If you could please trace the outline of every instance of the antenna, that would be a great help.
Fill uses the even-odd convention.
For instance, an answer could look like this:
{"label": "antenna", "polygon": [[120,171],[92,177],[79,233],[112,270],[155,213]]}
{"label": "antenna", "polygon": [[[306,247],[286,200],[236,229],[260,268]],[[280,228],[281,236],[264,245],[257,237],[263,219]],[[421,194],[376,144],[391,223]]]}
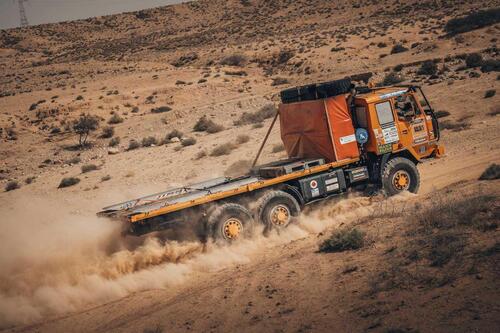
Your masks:
{"label": "antenna", "polygon": [[24,6],[24,2],[27,2],[27,0],[16,0],[18,1],[20,17],[20,23],[21,27],[25,27],[29,25],[26,14]]}

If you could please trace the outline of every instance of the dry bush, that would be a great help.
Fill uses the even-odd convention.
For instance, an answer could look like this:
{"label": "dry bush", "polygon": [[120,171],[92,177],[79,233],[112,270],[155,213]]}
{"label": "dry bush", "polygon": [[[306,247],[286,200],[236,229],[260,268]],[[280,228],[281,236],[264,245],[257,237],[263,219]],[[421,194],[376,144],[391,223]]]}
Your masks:
{"label": "dry bush", "polygon": [[438,69],[436,64],[434,61],[428,60],[423,62],[417,72],[417,74],[422,75],[432,75],[436,74]]}
{"label": "dry bush", "polygon": [[457,132],[471,128],[471,124],[467,122],[463,121],[454,122],[447,120],[445,121],[439,122],[439,127],[441,130],[448,129],[446,130],[451,130],[455,132]]}
{"label": "dry bush", "polygon": [[58,187],[59,188],[63,188],[75,185],[79,183],[80,181],[80,179],[75,177],[67,177],[62,179]]}
{"label": "dry bush", "polygon": [[161,113],[168,112],[172,110],[173,109],[168,106],[159,106],[161,107],[153,108],[152,107],[151,112],[154,113]]}
{"label": "dry bush", "polygon": [[271,118],[275,115],[277,111],[276,107],[272,104],[268,104],[257,111],[253,113],[244,112],[239,119],[234,122],[235,126],[240,126],[249,124],[262,123],[266,119]]}
{"label": "dry bush", "polygon": [[201,117],[200,117],[196,124],[194,125],[193,130],[196,132],[201,132],[205,131],[208,133],[216,133],[221,131],[225,128],[221,125],[216,123],[210,119],[208,119],[205,115]]}
{"label": "dry bush", "polygon": [[25,183],[28,184],[32,184],[36,178],[35,176],[29,176],[31,177],[27,177],[25,180]]}
{"label": "dry bush", "polygon": [[450,112],[443,110],[438,110],[440,111],[435,111],[435,114],[436,118],[442,118],[446,117],[450,115]]}
{"label": "dry bush", "polygon": [[389,72],[384,78],[382,82],[383,87],[384,86],[388,86],[397,84],[402,82],[406,79],[401,75],[400,74],[393,72]]}
{"label": "dry bush", "polygon": [[140,148],[140,146],[141,146],[139,142],[133,139],[129,141],[129,144],[127,150],[134,150]]}
{"label": "dry bush", "polygon": [[99,119],[95,116],[88,114],[81,114],[79,118],[73,122],[73,126],[72,127],[74,132],[79,135],[79,146],[82,147],[86,146],[89,134],[97,129],[99,125]]}
{"label": "dry bush", "polygon": [[252,164],[252,161],[248,160],[240,160],[235,162],[228,167],[224,173],[225,176],[232,177],[240,176],[244,174],[247,174],[251,168]]}
{"label": "dry bush", "polygon": [[81,168],[82,173],[85,173],[97,170],[99,168],[96,165],[92,164],[85,164],[87,165],[83,165]]}
{"label": "dry bush", "polygon": [[109,141],[109,142],[108,146],[110,147],[114,147],[118,146],[121,140],[120,137],[115,137],[113,138]]}
{"label": "dry bush", "polygon": [[5,189],[6,192],[18,189],[21,187],[19,183],[16,181],[10,181],[6,184]]}
{"label": "dry bush", "polygon": [[495,71],[497,72],[500,71],[500,60],[498,59],[487,59],[482,62],[481,68],[481,72],[486,73],[492,72]]}
{"label": "dry bush", "polygon": [[490,111],[489,113],[488,111],[488,115],[491,116],[498,116],[496,115],[500,114],[500,106],[498,105],[493,107],[492,107]]}
{"label": "dry bush", "polygon": [[109,181],[111,178],[111,176],[109,175],[105,175],[107,176],[103,176],[101,179],[101,182]]}
{"label": "dry bush", "polygon": [[207,156],[207,152],[204,150],[202,150],[198,152],[195,156],[195,160],[198,160],[203,158]]}
{"label": "dry bush", "polygon": [[154,145],[157,145],[158,141],[155,136],[147,136],[149,137],[144,137],[142,140],[142,146],[145,147],[150,147]]}
{"label": "dry bush", "polygon": [[473,68],[481,66],[481,65],[483,61],[482,56],[478,53],[472,53],[468,55],[467,56],[465,60],[467,68]]}
{"label": "dry bush", "polygon": [[81,162],[81,158],[77,156],[75,157],[74,157],[64,162],[67,164],[77,164]]}
{"label": "dry bush", "polygon": [[500,8],[495,8],[479,11],[477,11],[463,17],[450,19],[445,25],[444,29],[448,34],[453,35],[462,33],[482,28],[500,22]]}
{"label": "dry bush", "polygon": [[227,142],[229,143],[222,144],[214,148],[210,154],[210,156],[219,157],[217,156],[227,155],[231,153],[231,151],[237,148],[237,147],[238,146],[233,143]]}
{"label": "dry bush", "polygon": [[224,74],[230,76],[246,76],[248,75],[246,71],[241,70],[239,71],[224,71]]}
{"label": "dry bush", "polygon": [[405,47],[401,44],[395,44],[391,50],[391,54],[403,53],[404,52],[408,51],[408,48]]}
{"label": "dry bush", "polygon": [[350,250],[355,250],[363,247],[365,240],[365,234],[356,228],[351,229],[343,229],[335,232],[327,239],[321,243],[319,247],[319,251],[328,253],[335,252],[340,252]]}
{"label": "dry bush", "polygon": [[271,86],[275,86],[287,84],[289,83],[289,80],[285,78],[279,77],[275,77],[277,78],[273,78],[273,80],[271,84]]}
{"label": "dry bush", "polygon": [[123,122],[125,120],[121,117],[116,113],[115,112],[109,120],[108,119],[108,124],[118,124]]}
{"label": "dry bush", "polygon": [[251,138],[247,135],[245,134],[241,134],[237,136],[236,141],[237,144],[242,144],[247,143],[250,139]]}
{"label": "dry bush", "polygon": [[243,66],[247,62],[247,58],[243,55],[237,54],[233,54],[222,59],[220,62],[221,65],[232,66]]}
{"label": "dry bush", "polygon": [[494,163],[488,167],[481,175],[479,178],[479,180],[492,180],[499,179],[500,177],[500,166]]}
{"label": "dry bush", "polygon": [[114,128],[110,126],[107,126],[102,129],[102,133],[100,137],[103,138],[112,138],[114,135]]}
{"label": "dry bush", "polygon": [[496,90],[494,89],[489,89],[491,90],[487,90],[485,93],[484,98],[490,98],[496,95]]}
{"label": "dry bush", "polygon": [[195,138],[189,137],[191,138],[188,138],[181,140],[181,145],[185,147],[187,146],[191,146],[196,144],[196,142],[197,142]]}

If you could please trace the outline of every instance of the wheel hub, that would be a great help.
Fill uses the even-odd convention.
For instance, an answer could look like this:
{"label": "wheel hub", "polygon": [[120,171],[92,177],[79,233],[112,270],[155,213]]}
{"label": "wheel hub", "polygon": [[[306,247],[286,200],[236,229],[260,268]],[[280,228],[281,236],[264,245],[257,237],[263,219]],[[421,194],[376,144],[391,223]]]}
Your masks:
{"label": "wheel hub", "polygon": [[241,233],[243,229],[243,225],[242,223],[239,219],[235,218],[229,218],[223,225],[223,234],[226,239],[234,239],[238,238]]}
{"label": "wheel hub", "polygon": [[270,219],[273,225],[279,226],[283,226],[289,223],[291,216],[290,211],[288,207],[284,205],[277,205],[271,210],[270,215]]}
{"label": "wheel hub", "polygon": [[409,188],[410,180],[409,174],[406,171],[402,170],[398,170],[394,175],[393,180],[393,184],[396,189],[402,191],[402,190],[406,190]]}

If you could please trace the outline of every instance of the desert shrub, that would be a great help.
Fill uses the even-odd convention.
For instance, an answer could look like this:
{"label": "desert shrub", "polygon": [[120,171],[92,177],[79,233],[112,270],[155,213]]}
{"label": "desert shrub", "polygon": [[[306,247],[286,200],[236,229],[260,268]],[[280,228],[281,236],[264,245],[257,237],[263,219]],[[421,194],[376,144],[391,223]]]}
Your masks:
{"label": "desert shrub", "polygon": [[471,124],[467,122],[462,121],[462,122],[443,121],[439,123],[439,127],[441,130],[448,129],[446,130],[451,130],[455,132],[457,132],[468,129],[471,127]]}
{"label": "desert shrub", "polygon": [[151,112],[154,113],[161,113],[168,112],[172,110],[173,109],[167,106],[159,106],[161,107],[153,108],[152,107]]}
{"label": "desert shrub", "polygon": [[99,168],[96,165],[92,164],[85,164],[87,165],[83,165],[81,168],[82,173],[85,173],[97,170]]}
{"label": "desert shrub", "polygon": [[338,231],[334,232],[331,236],[320,244],[319,251],[328,253],[333,252],[340,252],[350,250],[355,250],[360,248],[364,246],[364,240],[365,236],[363,232],[355,228],[351,229],[345,229]]}
{"label": "desert shrub", "polygon": [[377,45],[377,47],[382,48],[387,47],[387,44],[384,42],[379,42]]}
{"label": "desert shrub", "polygon": [[224,75],[225,74],[229,76],[246,76],[248,75],[246,71],[241,70],[239,71],[224,71]]}
{"label": "desert shrub", "polygon": [[107,176],[103,176],[101,179],[101,182],[109,181],[111,178],[111,176],[109,175],[105,175]]}
{"label": "desert shrub", "polygon": [[97,129],[99,125],[99,119],[95,116],[88,114],[81,114],[79,118],[73,122],[72,128],[75,133],[79,135],[79,146],[82,147],[86,145],[89,134]]}
{"label": "desert shrub", "polygon": [[494,195],[476,194],[471,196],[459,198],[450,198],[436,197],[429,207],[418,210],[414,215],[425,232],[432,232],[436,229],[447,230],[460,226],[472,226],[484,230],[491,230],[491,226],[496,226],[498,221],[496,217],[500,212],[500,207],[494,205],[497,199]]}
{"label": "desert shrub", "polygon": [[500,60],[496,59],[486,59],[488,60],[483,60],[481,67],[481,71],[484,73],[487,73],[495,71],[497,72],[500,71]]}
{"label": "desert shrub", "polygon": [[82,95],[78,95],[76,98],[77,101],[82,100],[84,99]]}
{"label": "desert shrub", "polygon": [[285,150],[285,146],[282,144],[277,144],[275,145],[274,145],[272,149],[272,153],[276,153],[281,152]]}
{"label": "desert shrub", "polygon": [[240,176],[247,173],[251,169],[252,163],[252,161],[248,160],[240,160],[235,162],[228,167],[224,173],[225,176],[233,177]]}
{"label": "desert shrub", "polygon": [[31,176],[29,178],[28,176],[25,180],[25,183],[28,184],[32,184],[36,178],[37,177]]}
{"label": "desert shrub", "polygon": [[65,162],[67,164],[77,164],[81,162],[81,158],[77,156],[75,157],[74,157],[70,159]]}
{"label": "desert shrub", "polygon": [[67,177],[62,179],[58,187],[59,188],[63,188],[75,185],[79,183],[80,181],[80,179],[75,177]]}
{"label": "desert shrub", "polygon": [[427,60],[422,63],[418,71],[417,70],[417,74],[422,75],[432,75],[436,74],[437,70],[438,70],[437,66],[433,61],[429,60]]}
{"label": "desert shrub", "polygon": [[221,65],[232,66],[242,66],[246,63],[247,59],[244,55],[237,54],[233,54],[222,59],[220,62]]}
{"label": "desert shrub", "polygon": [[200,117],[195,125],[194,124],[193,130],[196,132],[201,132],[205,131],[208,133],[216,133],[221,131],[225,128],[221,125],[216,123],[210,119],[208,119],[205,115],[201,117]]}
{"label": "desert shrub", "polygon": [[466,66],[469,68],[473,68],[481,66],[483,60],[481,55],[477,53],[473,53],[468,55],[467,56],[465,60],[466,64]]}
{"label": "desert shrub", "polygon": [[182,139],[183,135],[184,134],[180,131],[176,129],[175,129],[166,134],[165,140],[169,141],[176,137],[180,139]]}
{"label": "desert shrub", "polygon": [[191,63],[198,59],[198,57],[197,53],[191,52],[193,53],[190,53],[183,55],[176,60],[171,63],[173,66],[177,67],[181,67]]}
{"label": "desert shrub", "polygon": [[154,327],[150,328],[145,328],[143,331],[143,333],[163,333],[164,331],[163,327],[159,324]]}
{"label": "desert shrub", "polygon": [[496,95],[496,90],[494,89],[489,89],[491,90],[487,90],[485,93],[484,98],[490,98]]}
{"label": "desert shrub", "polygon": [[404,77],[403,76],[399,74],[394,72],[389,72],[384,78],[382,82],[383,87],[384,86],[387,86],[396,84],[400,83],[404,81]]}
{"label": "desert shrub", "polygon": [[115,137],[110,140],[108,145],[110,146],[108,147],[115,147],[120,144],[121,139],[120,141],[120,137]]}
{"label": "desert shrub", "polygon": [[19,183],[16,181],[9,181],[5,186],[5,190],[6,192],[18,189],[21,187]]}
{"label": "desert shrub", "polygon": [[275,77],[277,78],[273,78],[273,80],[271,84],[271,86],[276,86],[285,84],[289,83],[288,79],[280,77]]}
{"label": "desert shrub", "polygon": [[229,143],[222,144],[214,148],[210,154],[210,156],[218,157],[219,156],[231,154],[229,153],[237,147],[234,143],[227,142]]}
{"label": "desert shrub", "polygon": [[493,163],[483,172],[479,178],[479,180],[492,180],[499,179],[500,177],[500,165]]}
{"label": "desert shrub", "polygon": [[404,65],[403,64],[399,64],[395,66],[393,70],[396,72],[401,72],[401,71],[404,67]]}
{"label": "desert shrub", "polygon": [[108,119],[108,124],[118,124],[123,122],[125,120],[121,117],[116,113],[115,112],[109,120]]}
{"label": "desert shrub", "polygon": [[197,142],[195,138],[189,137],[191,138],[188,138],[181,140],[181,145],[185,147],[187,146],[191,146],[195,144],[197,143],[195,142]]}
{"label": "desert shrub", "polygon": [[491,9],[485,10],[475,12],[463,17],[450,19],[445,25],[444,30],[448,33],[452,35],[466,32],[470,31],[498,23],[500,20],[500,8],[495,8]]}
{"label": "desert shrub", "polygon": [[391,54],[403,53],[404,52],[408,51],[408,48],[405,47],[401,44],[395,44],[391,50]]}
{"label": "desert shrub", "polygon": [[277,111],[276,107],[272,104],[268,104],[257,111],[253,113],[244,112],[237,121],[234,122],[235,125],[238,126],[250,124],[261,123],[266,119],[273,117]]}
{"label": "desert shrub", "polygon": [[461,253],[465,246],[465,242],[463,236],[452,233],[446,233],[442,234],[437,234],[433,235],[430,239],[430,250],[426,258],[430,261],[430,266],[438,267],[442,267],[452,260],[456,256]]}
{"label": "desert shrub", "polygon": [[133,113],[138,113],[140,111],[139,107],[135,106],[134,106],[131,111]]}
{"label": "desert shrub", "polygon": [[102,129],[101,139],[102,138],[112,138],[114,135],[114,128],[110,126],[107,126]]}
{"label": "desert shrub", "polygon": [[446,117],[450,115],[450,112],[443,110],[438,110],[440,111],[436,111],[435,114],[436,118],[442,118]]}
{"label": "desert shrub", "polygon": [[132,150],[137,149],[141,146],[139,142],[133,139],[129,141],[129,144],[127,150]]}
{"label": "desert shrub", "polygon": [[250,137],[249,136],[245,134],[240,134],[242,135],[238,135],[236,139],[236,143],[239,144],[243,144],[249,141],[250,139]]}
{"label": "desert shrub", "polygon": [[142,146],[145,147],[149,147],[157,144],[158,142],[158,140],[153,136],[147,136],[149,137],[144,137],[142,140]]}

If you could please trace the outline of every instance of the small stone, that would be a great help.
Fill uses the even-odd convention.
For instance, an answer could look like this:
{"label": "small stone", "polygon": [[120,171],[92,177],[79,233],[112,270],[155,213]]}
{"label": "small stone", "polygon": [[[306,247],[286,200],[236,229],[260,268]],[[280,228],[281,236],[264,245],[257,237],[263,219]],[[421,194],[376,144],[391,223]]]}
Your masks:
{"label": "small stone", "polygon": [[120,150],[117,148],[109,148],[108,150],[108,154],[110,155],[114,155],[120,153]]}

